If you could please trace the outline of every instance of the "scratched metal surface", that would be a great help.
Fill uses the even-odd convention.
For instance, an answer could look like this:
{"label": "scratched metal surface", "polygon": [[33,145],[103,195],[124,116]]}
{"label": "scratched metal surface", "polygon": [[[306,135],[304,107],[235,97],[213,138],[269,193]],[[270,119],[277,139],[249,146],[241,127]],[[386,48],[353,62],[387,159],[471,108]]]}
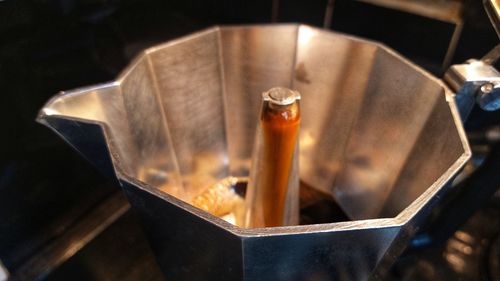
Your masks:
{"label": "scratched metal surface", "polygon": [[[201,259],[195,254],[207,247],[206,243],[219,243],[221,252],[227,255],[225,245],[232,245],[235,255],[241,258],[241,274],[226,277],[267,276],[272,280],[300,277],[299,269],[309,268],[311,274],[327,271],[331,260],[350,267],[349,273],[337,272],[326,279],[359,280],[374,278],[403,250],[409,238],[449,186],[450,181],[471,155],[450,91],[438,80],[382,45],[343,35],[299,25],[240,26],[213,28],[147,50],[127,68],[116,82],[92,89],[94,95],[83,89],[66,93],[51,100],[40,112],[39,121],[51,126],[47,119],[70,119],[76,122],[104,125],[103,135],[116,175],[125,187],[133,206],[148,223],[150,239],[164,272],[172,272],[177,280],[189,280],[189,271],[169,271],[173,263],[206,263],[198,270],[224,269],[223,259]],[[190,196],[227,174],[246,175],[257,114],[254,104],[261,91],[272,86],[295,86],[304,96],[300,175],[306,183],[331,194],[353,221],[312,225],[256,229],[238,228],[189,204]],[[291,270],[291,275],[278,275],[259,252],[276,238],[283,246],[276,249],[275,258],[283,258],[282,270]],[[104,111],[113,110],[127,114],[99,114],[100,119],[76,114],[89,110],[87,100],[104,94],[115,96],[95,106]],[[346,243],[352,254],[323,247],[329,242]],[[75,98],[81,99],[72,110],[58,111],[54,104],[70,103]],[[173,260],[165,241],[180,247]],[[72,143],[77,150],[88,149],[82,141]],[[102,155],[93,155],[90,160],[100,164]],[[64,137],[68,132],[61,126],[55,129]],[[329,256],[316,260],[310,258],[316,254]],[[117,83],[121,91],[107,91]],[[311,252],[293,259],[290,254]],[[196,234],[189,226],[198,223]],[[200,245],[187,251],[190,245]],[[311,266],[297,267],[303,263]]]}

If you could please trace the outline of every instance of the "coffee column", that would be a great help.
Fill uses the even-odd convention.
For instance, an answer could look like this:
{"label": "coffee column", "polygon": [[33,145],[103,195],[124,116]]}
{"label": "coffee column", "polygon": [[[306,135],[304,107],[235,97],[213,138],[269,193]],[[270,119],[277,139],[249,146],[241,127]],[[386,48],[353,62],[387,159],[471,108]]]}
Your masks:
{"label": "coffee column", "polygon": [[268,227],[298,224],[298,188],[299,184],[298,169],[298,137],[300,122],[300,93],[284,88],[273,88],[263,93],[260,120],[257,132],[252,160],[252,165],[246,201],[247,210],[246,227]]}

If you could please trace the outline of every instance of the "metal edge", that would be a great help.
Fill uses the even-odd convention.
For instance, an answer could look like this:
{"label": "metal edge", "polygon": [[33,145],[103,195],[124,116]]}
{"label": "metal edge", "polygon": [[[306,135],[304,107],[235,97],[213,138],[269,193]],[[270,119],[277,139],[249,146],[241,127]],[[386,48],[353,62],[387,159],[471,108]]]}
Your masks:
{"label": "metal edge", "polygon": [[219,28],[218,26],[214,26],[212,27],[206,28],[196,32],[174,39],[168,41],[143,50],[142,53],[147,54],[147,55],[170,46],[176,45],[192,40],[210,33],[219,32]]}
{"label": "metal edge", "polygon": [[416,212],[425,206],[433,197],[438,192],[439,192],[450,179],[459,172],[471,157],[472,155],[471,149],[467,139],[466,135],[452,92],[445,86],[444,90],[445,97],[451,112],[455,125],[455,127],[459,135],[462,146],[464,151],[448,169],[445,173],[440,176],[432,185],[428,187],[424,193],[423,193],[395,218],[405,224],[415,216]]}
{"label": "metal edge", "polygon": [[[54,114],[52,115],[44,115],[37,117],[37,122],[47,127],[51,130],[62,139],[71,147],[77,151],[79,150],[70,143],[66,141],[63,135],[49,125],[44,119],[45,116],[50,117],[59,117],[59,118],[76,122],[97,125],[101,128],[104,137],[106,142],[106,146],[113,166],[113,170],[119,183],[120,176],[125,173],[121,168],[121,163],[120,158],[111,140],[110,136],[111,134],[108,127],[105,123],[99,121],[68,116],[62,115]],[[88,160],[85,155],[81,155],[90,162],[93,161]]]}
{"label": "metal edge", "polygon": [[70,227],[59,237],[42,248],[39,253],[32,256],[15,271],[13,272],[10,281],[38,280],[42,279],[48,275],[66,261],[72,257],[124,214],[128,211],[130,206],[125,197],[119,190],[103,200],[92,210],[83,216],[80,221]]}
{"label": "metal edge", "polygon": [[72,96],[83,95],[93,91],[97,91],[103,89],[115,87],[119,87],[119,82],[115,81],[110,81],[104,83],[83,87],[77,88],[67,91],[61,91],[55,95],[50,98],[43,106],[39,111],[35,119],[36,122],[46,125],[42,121],[45,116],[63,116],[58,114],[52,114],[46,111],[53,104],[58,100],[67,96],[70,97]]}
{"label": "metal edge", "polygon": [[366,39],[351,35],[333,31],[325,30],[307,25],[301,25],[323,33],[330,33],[344,37],[357,42],[370,44],[384,51],[408,65],[421,74],[438,84],[443,89],[443,93],[448,104],[458,133],[463,146],[464,151],[461,156],[457,158],[456,162],[437,180],[422,194],[406,208],[398,214],[395,218],[398,223],[405,224],[413,217],[406,214],[410,211],[415,212],[425,205],[424,203],[417,208],[417,200],[427,197],[430,198],[428,193],[439,185],[435,191],[431,193],[433,194],[436,192],[447,182],[442,180],[451,177],[461,169],[470,158],[472,154],[467,139],[454,98],[454,94],[442,80],[429,73],[421,67],[415,64],[393,49],[382,43],[377,41]]}
{"label": "metal edge", "polygon": [[498,36],[500,37],[500,3],[499,3],[495,0],[483,0],[483,4],[489,18]]}
{"label": "metal edge", "polygon": [[217,226],[237,236],[244,237],[293,235],[311,232],[319,232],[346,231],[365,229],[372,229],[392,227],[399,227],[403,224],[394,218],[373,219],[341,222],[321,224],[302,225],[279,227],[257,228],[248,229],[236,226],[191,205],[173,196],[163,192],[145,183],[125,174],[121,174],[118,179],[128,182],[136,187],[160,198],[188,212],[201,218],[207,222]]}
{"label": "metal edge", "polygon": [[297,27],[303,24],[299,23],[289,22],[291,23],[282,23],[274,24],[270,23],[250,24],[251,25],[245,24],[237,24],[219,25],[218,27],[221,29],[240,29],[260,28],[265,28],[286,27]]}
{"label": "metal edge", "polygon": [[143,50],[130,61],[127,65],[118,75],[115,79],[115,80],[120,86],[130,73],[141,61],[145,59],[146,55],[145,50]]}
{"label": "metal edge", "polygon": [[[195,207],[168,194],[162,192],[126,174],[120,167],[120,162],[110,139],[110,132],[106,125],[98,121],[64,116],[65,119],[100,125],[103,131],[118,181],[123,180],[189,212],[236,235],[243,236],[249,236],[297,234],[314,231],[319,232],[342,231],[373,228],[399,227],[407,223],[412,217],[410,212],[420,210],[428,200],[423,201],[419,200],[436,192],[445,184],[444,179],[457,172],[466,162],[470,158],[471,154],[462,125],[457,123],[460,119],[453,99],[448,100],[451,92],[443,82],[407,59],[394,50],[379,42],[365,39],[346,34],[323,29],[303,24],[281,24],[277,25],[267,24],[258,24],[256,25],[231,25],[215,26],[145,50],[135,57],[119,75],[115,81],[109,83],[76,89],[69,92],[62,92],[49,100],[46,105],[50,104],[63,95],[74,95],[111,86],[119,86],[133,68],[150,53],[162,48],[183,42],[211,32],[218,32],[222,29],[235,28],[255,28],[259,27],[272,28],[279,26],[288,26],[307,27],[322,33],[329,33],[362,43],[367,43],[380,48],[407,64],[423,75],[439,84],[444,89],[457,128],[465,151],[453,165],[416,200],[409,206],[394,218],[385,218],[321,224],[263,228],[247,229],[238,227]],[[47,114],[43,113],[37,117],[37,121],[45,125],[42,117]],[[49,116],[59,116],[55,114]]]}

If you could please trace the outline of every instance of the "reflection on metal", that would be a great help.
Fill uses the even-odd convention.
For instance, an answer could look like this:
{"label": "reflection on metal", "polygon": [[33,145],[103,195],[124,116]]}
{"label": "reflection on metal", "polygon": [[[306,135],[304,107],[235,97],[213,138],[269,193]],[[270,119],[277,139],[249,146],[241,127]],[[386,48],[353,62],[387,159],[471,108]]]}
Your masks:
{"label": "reflection on metal", "polygon": [[473,107],[477,103],[483,109],[489,111],[493,111],[500,108],[500,74],[491,64],[499,58],[499,45],[495,48],[482,60],[471,60],[464,64],[456,65],[451,66],[449,70],[445,74],[445,80],[457,94],[456,96],[457,104],[461,114],[462,120],[466,120]]}
{"label": "reflection on metal", "polygon": [[[364,2],[383,7],[397,10],[421,16],[440,21],[450,23],[455,25],[442,65],[442,69],[446,70],[450,65],[456,50],[464,26],[464,22],[462,17],[463,9],[463,5],[462,1],[448,0],[442,0],[438,1],[434,0],[403,0],[405,1],[397,0],[357,0],[361,2]],[[493,2],[497,0],[489,0]]]}
{"label": "reflection on metal", "polygon": [[223,219],[235,225],[244,226],[244,213],[245,211],[244,198],[237,193],[236,186],[239,182],[246,184],[247,181],[240,178],[232,177],[228,177],[220,181],[193,198],[193,205],[198,208]]}
{"label": "reflection on metal", "polygon": [[246,196],[246,208],[245,227],[262,227],[296,225],[299,221],[299,174],[298,137],[301,117],[300,112],[300,94],[287,88],[280,87],[271,89],[262,94],[262,103],[252,156],[252,164]]}
{"label": "reflection on metal", "polygon": [[488,263],[489,273],[490,278],[494,280],[494,278],[498,278],[500,275],[500,234],[497,234],[492,243],[491,243]]}
{"label": "reflection on metal", "polygon": [[495,63],[499,58],[500,60],[500,44],[499,44],[496,46],[485,55],[481,58],[481,62],[482,61],[486,64],[491,65],[495,64]]}
{"label": "reflection on metal", "polygon": [[466,275],[470,275],[470,280],[474,280],[479,275],[475,272],[479,266],[470,265],[471,261],[481,262],[481,257],[484,246],[480,246],[485,241],[476,241],[474,236],[464,231],[459,230],[447,242],[443,254],[444,258],[452,270],[458,274]]}
{"label": "reflection on metal", "polygon": [[384,7],[398,10],[442,21],[454,23],[461,21],[462,4],[460,1],[448,0],[442,0],[438,1],[434,0],[407,0],[403,1],[399,0],[357,0],[360,1]]}
{"label": "reflection on metal", "polygon": [[[471,211],[475,213],[462,223],[458,231],[453,231],[451,237],[441,242],[435,241],[435,246],[408,252],[403,259],[399,259],[394,266],[391,274],[384,280],[389,281],[424,281],[447,280],[499,280],[498,275],[500,252],[498,246],[500,223],[499,217],[500,213],[500,196],[485,196],[486,200],[481,201],[479,210]],[[478,185],[472,186],[466,185],[472,189],[483,186]],[[466,204],[462,209],[471,209],[470,205]],[[486,177],[486,182],[492,180]],[[494,172],[498,174],[498,169]],[[455,216],[451,220],[456,220]]]}
{"label": "reflection on metal", "polygon": [[7,269],[6,269],[0,259],[0,281],[7,281],[7,280],[9,277],[9,273]]}
{"label": "reflection on metal", "polygon": [[476,100],[479,106],[483,109],[487,111],[494,111],[500,108],[500,83],[493,83],[489,82],[482,85],[479,90]]}
{"label": "reflection on metal", "polygon": [[500,38],[500,2],[497,0],[483,0],[484,7],[497,34]]}
{"label": "reflection on metal", "polygon": [[104,230],[117,219],[123,215],[130,207],[122,193],[117,193],[100,203],[97,207],[87,214],[75,225],[66,231],[63,235],[47,245],[36,255],[32,257],[13,273],[10,280],[15,281],[41,280],[47,276],[55,269],[70,258]]}
{"label": "reflection on metal", "polygon": [[[38,120],[52,128],[97,166],[116,176],[122,185],[132,205],[141,216],[158,261],[168,280],[297,280],[314,277],[318,280],[362,280],[379,278],[406,246],[409,239],[449,187],[450,182],[471,155],[452,93],[444,84],[383,45],[302,25],[256,26],[216,27],[146,50],[113,83],[64,93],[50,100],[41,111]],[[301,92],[300,177],[303,182],[333,196],[353,221],[312,225],[246,229],[237,227],[192,205],[192,199],[220,180],[232,176],[248,176],[262,92],[276,86],[292,88]]]}
{"label": "reflection on metal", "polygon": [[335,0],[328,0],[327,5],[325,10],[325,14],[323,24],[323,28],[328,29],[332,28],[331,27],[333,12],[334,10]]}

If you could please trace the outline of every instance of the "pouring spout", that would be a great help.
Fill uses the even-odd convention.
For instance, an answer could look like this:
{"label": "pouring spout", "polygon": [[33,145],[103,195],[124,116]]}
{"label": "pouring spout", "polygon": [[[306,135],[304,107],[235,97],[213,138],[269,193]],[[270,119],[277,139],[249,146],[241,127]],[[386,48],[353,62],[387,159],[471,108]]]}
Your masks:
{"label": "pouring spout", "polygon": [[48,127],[58,135],[93,165],[102,173],[118,185],[117,174],[114,167],[112,154],[106,140],[107,139],[104,127],[100,124],[86,120],[78,119],[64,116],[52,115],[46,115],[40,114],[36,120],[40,123]]}
{"label": "pouring spout", "polygon": [[[166,124],[162,123],[161,105],[151,93],[145,90],[152,84],[142,78],[143,88],[137,87],[141,83],[134,81],[131,86],[125,82],[124,86],[120,80],[113,82],[85,88],[60,93],[50,100],[40,111],[36,119],[40,123],[50,128],[108,177],[116,181],[127,177],[134,178],[179,197],[183,194],[183,188],[172,145],[168,136]],[[143,74],[143,68],[134,68],[132,74]]]}
{"label": "pouring spout", "polygon": [[111,133],[107,125],[106,115],[110,113],[104,108],[103,104],[119,97],[119,86],[115,83],[110,83],[97,86],[79,89],[67,92],[62,92],[50,99],[39,112],[36,118],[37,122],[46,126],[52,130],[104,174],[117,183],[118,183],[114,162],[119,161],[119,157],[113,156],[113,152],[108,143],[107,139],[111,139]]}

